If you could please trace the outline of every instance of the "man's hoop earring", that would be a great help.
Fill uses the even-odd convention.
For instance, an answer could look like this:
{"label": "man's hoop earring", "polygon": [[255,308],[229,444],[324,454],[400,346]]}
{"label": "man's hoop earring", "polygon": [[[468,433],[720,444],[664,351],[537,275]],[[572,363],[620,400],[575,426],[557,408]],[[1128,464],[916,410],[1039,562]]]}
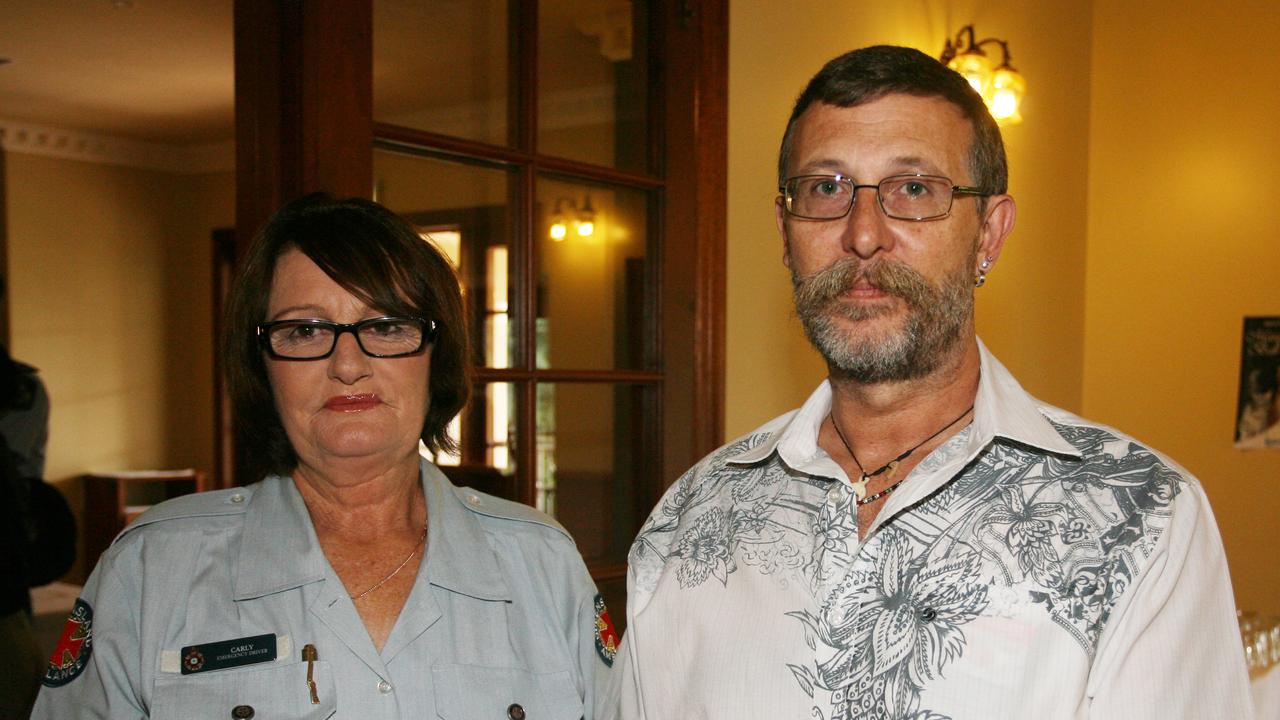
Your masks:
{"label": "man's hoop earring", "polygon": [[986,272],[979,272],[975,279],[975,288],[981,288],[985,284],[986,278]]}

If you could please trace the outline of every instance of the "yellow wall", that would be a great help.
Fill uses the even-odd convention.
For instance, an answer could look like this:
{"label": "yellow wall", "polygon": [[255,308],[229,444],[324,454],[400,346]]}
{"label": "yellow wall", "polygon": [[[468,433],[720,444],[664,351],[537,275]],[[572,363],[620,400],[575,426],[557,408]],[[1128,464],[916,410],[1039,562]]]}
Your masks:
{"label": "yellow wall", "polygon": [[211,230],[234,225],[234,196],[232,175],[179,175],[15,153],[6,155],[9,289],[13,355],[39,368],[52,398],[46,477],[66,493],[79,513],[79,486],[71,480],[86,472],[186,467],[213,470]]}
{"label": "yellow wall", "polygon": [[1084,380],[1084,412],[1092,418],[1115,425],[1175,457],[1201,479],[1215,509],[1229,557],[1239,606],[1280,612],[1280,569],[1267,540],[1280,516],[1280,451],[1239,451],[1231,448],[1239,368],[1242,318],[1247,315],[1280,315],[1280,216],[1274,194],[1280,183],[1280,74],[1275,65],[1274,39],[1280,35],[1280,10],[1272,1],[1185,4],[1139,0],[1123,3],[1097,3],[1094,33]]}
{"label": "yellow wall", "polygon": [[978,333],[1035,396],[1075,411],[1081,406],[1085,200],[1088,113],[1089,11],[1068,3],[991,2],[982,4],[933,0],[905,5],[854,3],[730,3],[730,9],[726,437],[742,434],[771,417],[799,405],[826,372],[793,316],[789,278],[781,262],[781,245],[774,228],[772,202],[776,192],[776,150],[792,105],[807,80],[831,57],[856,47],[881,43],[907,45],[938,55],[948,35],[974,21],[981,37],[991,35],[1010,39],[1014,65],[1027,77],[1031,90],[1024,111],[1026,123],[1005,132],[1011,167],[1011,188],[1020,208],[1016,231],[978,301]]}

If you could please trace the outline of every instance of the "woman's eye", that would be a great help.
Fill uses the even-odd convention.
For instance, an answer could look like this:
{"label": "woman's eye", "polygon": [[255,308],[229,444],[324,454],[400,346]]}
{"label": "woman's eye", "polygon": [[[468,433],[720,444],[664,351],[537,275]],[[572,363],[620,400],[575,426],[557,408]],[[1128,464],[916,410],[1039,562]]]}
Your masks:
{"label": "woman's eye", "polygon": [[376,334],[382,336],[393,336],[405,332],[402,324],[394,322],[375,323],[372,327],[372,331]]}

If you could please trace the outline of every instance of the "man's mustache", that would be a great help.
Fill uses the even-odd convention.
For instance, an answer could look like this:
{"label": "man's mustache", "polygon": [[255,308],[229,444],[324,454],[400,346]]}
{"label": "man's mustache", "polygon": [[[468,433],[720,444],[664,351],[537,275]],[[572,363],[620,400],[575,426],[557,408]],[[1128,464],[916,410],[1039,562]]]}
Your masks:
{"label": "man's mustache", "polygon": [[914,307],[920,307],[926,304],[935,294],[931,285],[920,273],[904,263],[888,261],[867,262],[855,257],[848,257],[806,276],[792,275],[797,307],[814,309],[825,307],[861,281],[885,293],[899,297]]}

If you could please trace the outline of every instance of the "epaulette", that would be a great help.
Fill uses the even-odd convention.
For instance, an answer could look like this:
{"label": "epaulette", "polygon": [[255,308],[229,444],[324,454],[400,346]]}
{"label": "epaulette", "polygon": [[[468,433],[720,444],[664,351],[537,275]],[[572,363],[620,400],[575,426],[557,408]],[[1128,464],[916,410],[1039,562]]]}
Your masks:
{"label": "epaulette", "polygon": [[465,507],[474,513],[492,518],[537,524],[555,530],[571,540],[572,536],[559,522],[545,513],[527,505],[486,494],[467,487],[455,487],[452,490]]}
{"label": "epaulette", "polygon": [[127,526],[116,539],[120,538],[141,527],[167,521],[186,518],[207,517],[243,514],[252,496],[253,489],[245,487],[238,487],[190,494],[167,500],[147,510]]}

